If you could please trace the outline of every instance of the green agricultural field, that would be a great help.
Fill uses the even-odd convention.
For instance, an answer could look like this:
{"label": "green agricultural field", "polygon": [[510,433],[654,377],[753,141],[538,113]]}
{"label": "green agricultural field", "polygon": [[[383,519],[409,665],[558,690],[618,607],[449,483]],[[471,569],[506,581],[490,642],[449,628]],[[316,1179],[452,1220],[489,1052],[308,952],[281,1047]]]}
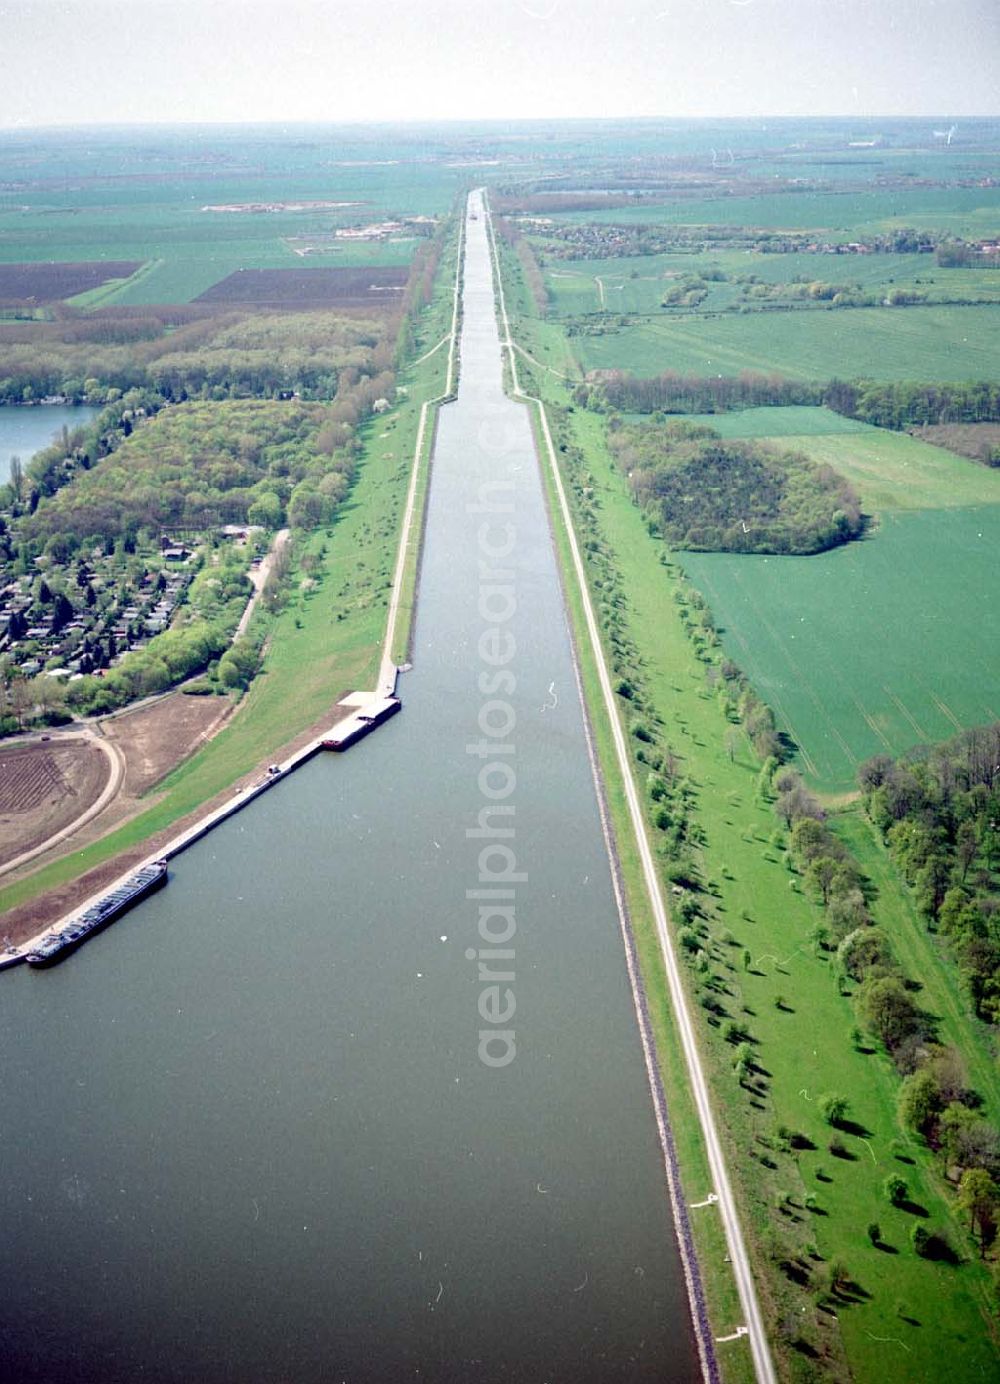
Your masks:
{"label": "green agricultural field", "polygon": [[953,188],[877,188],[839,193],[807,189],[760,196],[746,196],[708,199],[644,200],[632,207],[617,207],[564,214],[565,221],[619,224],[733,225],[792,230],[814,229],[828,233],[831,239],[847,240],[864,232],[875,232],[898,226],[945,229],[951,233],[984,235],[1000,233],[1000,187]]}
{"label": "green agricultural field", "polygon": [[875,379],[963,380],[992,377],[1000,352],[1000,305],[890,308],[758,313],[712,317],[659,317],[641,320],[622,328],[608,326],[599,334],[580,334],[572,342],[583,369],[621,369],[646,377],[671,369],[682,373],[735,375],[744,370],[780,373],[791,377],[813,379],[869,377]]}
{"label": "green agricultural field", "polygon": [[972,508],[887,512],[873,537],[817,557],[793,558],[699,554],[683,555],[683,567],[711,604],[728,653],[741,665],[799,747],[803,766],[816,786],[832,793],[852,788],[857,764],[875,753],[897,753],[914,744],[945,739],[964,727],[1000,717],[1000,573],[995,556],[1000,540],[1000,504]]}
{"label": "green agricultural field", "polygon": [[[873,514],[886,510],[939,509],[1000,504],[1000,469],[992,469],[906,434],[854,423],[850,434],[845,430],[824,435],[806,430],[800,435],[780,433],[781,444],[804,452],[818,462],[828,464],[844,474],[858,490],[866,513]],[[786,410],[768,410],[779,414]]]}
{"label": "green agricultural field", "polygon": [[[604,311],[613,314],[659,315],[665,290],[682,278],[720,271],[728,277],[723,281],[707,281],[708,295],[702,306],[704,311],[723,311],[745,303],[740,279],[751,275],[762,284],[792,284],[797,280],[859,286],[863,292],[888,294],[893,288],[912,288],[933,300],[964,298],[1000,301],[1000,272],[987,269],[947,269],[937,266],[930,254],[835,255],[816,253],[772,254],[725,250],[693,254],[682,253],[581,260],[552,259],[544,266],[552,316],[566,317]],[[820,305],[798,305],[796,310],[823,310]]]}
{"label": "green agricultural field", "polygon": [[1000,708],[996,686],[1000,673],[1000,576],[993,553],[1000,538],[1000,473],[908,436],[855,423],[821,409],[762,409],[703,418],[727,436],[770,437],[840,471],[854,484],[876,524],[866,540],[812,559],[740,557],[718,554],[685,554],[682,564],[713,606],[729,654],[744,668],[800,748],[803,765],[818,787],[834,792],[851,788],[857,764],[871,755],[947,738],[957,729],[996,718]]}
{"label": "green agricultural field", "polygon": [[[578,408],[565,415],[564,467],[581,539],[591,554],[592,595],[609,618],[604,631],[617,673],[633,680],[638,709],[623,695],[620,705],[627,724],[642,718],[653,740],[633,747],[640,790],[651,790],[650,756],[669,753],[690,796],[703,883],[699,912],[708,922],[704,950],[687,972],[698,1015],[720,1000],[724,1008],[699,1019],[703,1050],[775,1342],[791,1379],[808,1377],[784,1345],[791,1321],[806,1355],[815,1350],[814,1377],[935,1379],[943,1354],[956,1384],[989,1373],[995,1354],[988,1324],[990,1284],[942,1187],[930,1150],[903,1134],[894,1114],[899,1079],[885,1057],[852,1040],[853,1006],[838,988],[830,961],[810,940],[820,913],[784,854],[785,835],[758,789],[759,766],[742,735],[727,723],[676,610],[677,573],[627,493],[624,477],[608,458],[601,417]],[[921,978],[923,1001],[939,1021],[938,1035],[966,1055],[969,1077],[991,1111],[999,1100],[994,1065],[954,980],[865,820],[853,806],[836,821],[872,881],[876,921],[887,930],[908,973]],[[596,744],[607,776],[611,814],[621,835],[623,869],[655,1023],[669,1014],[655,942],[648,921],[603,716],[595,713]],[[820,409],[760,410],[767,434],[839,439],[846,447],[871,432]],[[683,1113],[675,1131],[687,1175],[704,1176],[696,1132],[683,1118],[685,1085],[668,1032],[660,1049],[671,1101]],[[749,1101],[733,1075],[733,1052],[724,1025],[730,1016],[746,1025],[768,1089]],[[718,1224],[698,1210],[691,1216],[713,1314],[723,1312],[726,1287],[711,1240]],[[919,1260],[908,1243],[915,1218],[942,1230],[963,1256],[961,1268]],[[842,1092],[851,1102],[852,1133],[837,1146],[817,1109],[823,1092]],[[831,1265],[839,1261],[858,1288],[831,1315],[815,1307]],[[518,327],[536,360],[555,359],[554,324],[523,319]],[[799,572],[811,572],[822,596],[830,590],[818,575],[827,559],[805,559],[777,585],[788,605],[802,588]],[[882,1184],[896,1170],[905,1176],[916,1211],[889,1207]],[[879,554],[888,576],[899,562],[878,540],[831,553],[832,560]],[[724,1378],[743,1379],[747,1362],[739,1344],[718,1347]],[[559,405],[567,394],[555,373],[534,371],[534,382]],[[952,521],[970,511],[927,511],[901,515],[900,523]],[[1000,506],[989,506],[993,531],[981,527],[983,567],[1000,532]],[[601,705],[585,641],[581,668],[590,706]],[[748,414],[708,419],[756,431]],[[655,846],[662,842],[655,801],[648,807]],[[877,1220],[885,1247],[872,1246],[866,1226]],[[923,585],[934,580],[941,553],[930,554]],[[778,560],[739,558],[733,564],[773,568]],[[872,605],[878,577],[865,582],[865,610]],[[579,631],[581,619],[570,581],[569,605]],[[888,621],[868,620],[882,643]],[[702,1195],[695,1180],[684,1187],[693,1202]],[[853,657],[853,642],[840,648],[841,664]],[[813,606],[813,589],[802,593],[802,608]],[[523,303],[512,275],[511,300]]]}
{"label": "green agricultural field", "polygon": [[853,435],[875,432],[881,437],[887,436],[884,431],[871,428],[867,424],[840,415],[825,407],[792,406],[788,407],[762,407],[724,413],[693,415],[684,415],[686,421],[711,427],[725,439],[775,439],[788,446],[788,439],[795,439],[795,445],[809,451],[802,441],[807,437],[833,435]]}
{"label": "green agricultural field", "polygon": [[[381,242],[350,243],[329,249],[333,229],[410,215],[440,215],[448,211],[466,175],[440,158],[425,157],[411,161],[410,137],[399,132],[376,139],[361,131],[326,131],[323,139],[294,141],[266,132],[237,140],[223,128],[206,137],[166,129],[147,136],[142,159],[113,133],[78,149],[74,137],[33,140],[25,151],[16,148],[17,135],[0,142],[0,171],[9,157],[17,177],[17,191],[0,192],[0,262],[138,260],[146,267],[124,285],[82,297],[79,307],[185,303],[238,268],[408,263],[420,240],[414,235]],[[208,212],[207,206],[275,205],[280,210]],[[78,170],[67,185],[66,165]],[[307,258],[295,251],[314,246]],[[342,203],[325,208],[310,203]],[[299,202],[300,211],[282,205]]]}

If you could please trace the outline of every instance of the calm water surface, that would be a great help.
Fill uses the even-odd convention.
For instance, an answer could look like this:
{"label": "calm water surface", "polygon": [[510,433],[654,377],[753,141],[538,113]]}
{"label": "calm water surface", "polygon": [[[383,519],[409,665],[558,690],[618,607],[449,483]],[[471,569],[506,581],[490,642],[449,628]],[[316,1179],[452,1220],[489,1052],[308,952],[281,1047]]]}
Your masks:
{"label": "calm water surface", "polygon": [[71,429],[82,426],[100,410],[84,406],[37,405],[29,407],[13,406],[0,406],[0,483],[6,483],[9,478],[10,460],[17,455],[26,466],[33,455],[53,441],[64,425]]}
{"label": "calm water surface", "polygon": [[[435,457],[413,671],[402,678],[403,713],[346,755],[319,758],[174,863],[169,886],[57,969],[0,976],[3,1142],[0,1170],[0,1353],[4,1377],[21,1381],[208,1381],[378,1384],[406,1380],[542,1384],[693,1380],[697,1373],[662,1167],[598,818],[540,482],[524,411],[504,399],[482,220],[469,222],[461,400],[442,411]],[[466,513],[486,479],[513,481],[515,637],[514,822],[517,866],[514,980],[517,1058],[500,1070],[480,1062],[476,911],[479,841],[465,838],[484,802],[468,745],[479,740],[478,517]]]}

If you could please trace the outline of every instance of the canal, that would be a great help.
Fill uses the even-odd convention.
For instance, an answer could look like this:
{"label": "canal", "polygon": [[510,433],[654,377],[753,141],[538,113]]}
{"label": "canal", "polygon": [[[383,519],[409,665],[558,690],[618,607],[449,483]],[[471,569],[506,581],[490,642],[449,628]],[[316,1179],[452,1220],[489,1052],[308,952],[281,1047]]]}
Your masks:
{"label": "canal", "polygon": [[504,398],[486,235],[481,214],[468,221],[459,401],[442,409],[434,458],[412,670],[400,678],[404,712],[346,755],[319,757],[173,863],[170,885],[55,970],[18,969],[0,977],[3,1109],[0,1357],[7,1379],[50,1384],[296,1381],[570,1384],[694,1380],[699,1372],[590,767],[551,537],[526,411]]}

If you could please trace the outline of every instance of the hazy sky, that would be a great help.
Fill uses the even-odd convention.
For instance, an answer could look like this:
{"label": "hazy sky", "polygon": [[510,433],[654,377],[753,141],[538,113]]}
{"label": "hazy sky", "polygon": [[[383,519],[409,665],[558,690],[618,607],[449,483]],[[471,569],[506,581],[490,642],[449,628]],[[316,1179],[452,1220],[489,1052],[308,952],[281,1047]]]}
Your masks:
{"label": "hazy sky", "polygon": [[996,114],[1000,105],[1000,0],[596,0],[193,0],[0,0],[0,126],[144,122],[314,120],[318,121],[599,116],[940,115]]}

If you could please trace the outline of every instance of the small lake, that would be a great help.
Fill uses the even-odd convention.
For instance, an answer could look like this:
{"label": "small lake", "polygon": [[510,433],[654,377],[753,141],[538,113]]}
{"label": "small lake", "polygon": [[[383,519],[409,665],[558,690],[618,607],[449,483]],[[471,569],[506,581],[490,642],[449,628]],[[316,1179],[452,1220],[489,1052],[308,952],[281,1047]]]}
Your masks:
{"label": "small lake", "polygon": [[88,406],[39,405],[30,407],[14,406],[0,407],[0,484],[9,480],[11,459],[17,455],[26,466],[32,456],[51,442],[64,425],[72,429],[83,425],[96,415],[99,410]]}

